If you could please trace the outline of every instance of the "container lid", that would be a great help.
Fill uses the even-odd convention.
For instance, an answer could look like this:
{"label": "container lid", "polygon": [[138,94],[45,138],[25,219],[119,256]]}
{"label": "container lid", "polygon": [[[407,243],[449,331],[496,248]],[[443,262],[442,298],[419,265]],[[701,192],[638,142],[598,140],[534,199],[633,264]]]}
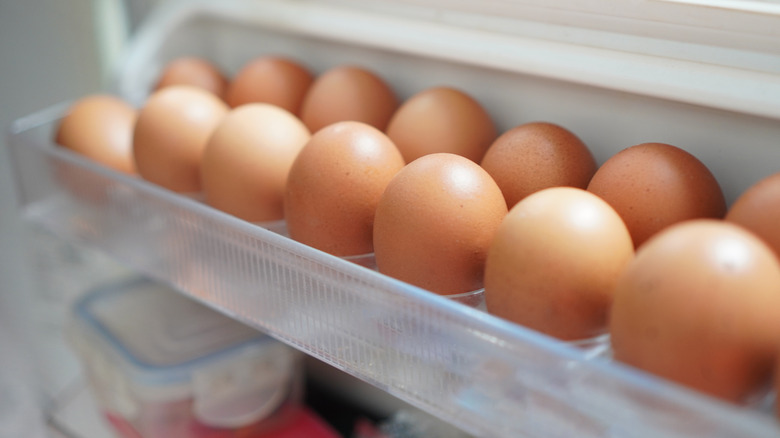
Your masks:
{"label": "container lid", "polygon": [[133,278],[89,293],[76,304],[75,315],[78,322],[97,337],[102,347],[110,349],[115,356],[137,371],[143,372],[145,383],[152,384],[178,383],[188,380],[192,371],[253,344],[270,340],[268,336],[230,318],[160,283],[144,278]]}

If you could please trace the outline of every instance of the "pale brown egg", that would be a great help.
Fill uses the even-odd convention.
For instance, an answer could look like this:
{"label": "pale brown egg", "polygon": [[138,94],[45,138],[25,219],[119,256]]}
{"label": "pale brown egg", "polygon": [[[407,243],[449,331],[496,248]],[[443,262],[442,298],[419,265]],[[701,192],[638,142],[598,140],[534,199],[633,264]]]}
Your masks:
{"label": "pale brown egg", "polygon": [[276,56],[264,56],[253,60],[244,65],[234,77],[228,87],[226,101],[232,108],[249,103],[269,103],[280,107],[298,116],[300,111],[303,100],[314,78],[312,74],[306,67],[295,61],[287,58]]}
{"label": "pale brown egg", "polygon": [[742,226],[754,233],[772,248],[776,256],[780,259],[780,173],[776,173],[759,181],[739,196],[727,213],[725,219]]}
{"label": "pale brown egg", "polygon": [[705,165],[689,152],[675,146],[661,143],[645,143],[624,149],[611,157],[596,171],[587,189],[608,202],[621,216],[628,227],[637,248],[651,236],[666,227],[684,220],[700,218],[722,218],[726,212],[726,205],[723,193],[715,177]]}
{"label": "pale brown egg", "polygon": [[81,98],[72,104],[58,126],[55,141],[58,144],[115,170],[129,174],[136,173],[132,153],[132,133],[137,115],[137,110],[120,98],[111,95],[101,94],[95,94]]}
{"label": "pale brown egg", "polygon": [[373,252],[372,232],[377,204],[388,183],[404,164],[399,151],[386,135],[374,127],[361,122],[346,121],[332,124],[315,133],[297,156],[289,173],[284,201],[285,217],[291,238],[337,256],[352,256]]}
{"label": "pale brown egg", "polygon": [[313,133],[326,126],[339,121],[359,121],[370,125],[380,130],[384,131],[391,117],[398,106],[398,100],[390,86],[380,77],[374,73],[364,68],[353,66],[340,66],[325,72],[316,79],[309,89],[302,104],[301,113],[301,119]]}
{"label": "pale brown egg", "polygon": [[517,126],[504,133],[492,143],[481,162],[482,167],[486,169],[500,187],[510,208],[527,196],[535,192],[549,187],[566,186],[585,189],[597,168],[596,160],[590,150],[578,137],[568,130],[558,125],[545,122],[534,122]]}
{"label": "pale brown egg", "polygon": [[284,218],[283,200],[288,173],[298,153],[310,137],[309,131],[301,121],[288,111],[270,104],[255,103],[240,106],[229,112],[218,125],[209,140],[203,153],[201,169],[201,180],[206,203],[220,210],[251,222],[261,222],[279,220]]}
{"label": "pale brown egg", "polygon": [[189,56],[177,58],[167,63],[164,67],[154,87],[153,92],[169,86],[176,85],[187,85],[196,87],[210,92],[221,99],[224,99],[228,81],[224,74],[212,63],[202,58]]}
{"label": "pale brown egg", "polygon": [[479,163],[487,149],[496,138],[497,132],[491,117],[478,101],[462,91],[451,87],[435,87],[423,91],[411,97],[401,105],[390,120],[386,133],[395,142],[407,163],[427,154],[443,152],[458,154]]}
{"label": "pale brown egg", "polygon": [[498,230],[488,252],[485,269],[485,299],[489,313],[564,340],[585,339],[605,333],[607,329],[607,316],[617,278],[634,254],[634,247],[628,230],[618,214],[611,206],[597,196],[582,189],[569,187],[555,187],[542,190],[528,196],[511,208]]}
{"label": "pale brown egg", "polygon": [[755,236],[742,228],[721,220],[699,219],[684,222],[671,226],[654,236],[643,245],[618,279],[610,317],[610,333],[615,359],[712,395],[735,402],[743,402],[768,385],[780,341],[780,265],[769,248]]}
{"label": "pale brown egg", "polygon": [[168,189],[178,192],[196,193],[201,191],[200,169],[202,153],[211,134],[228,111],[227,105],[213,94],[199,88],[179,85],[166,87],[152,94],[140,111],[133,133],[133,154],[139,174],[145,179]]}
{"label": "pale brown egg", "polygon": [[390,276],[443,295],[451,295],[473,291],[483,287],[484,265],[490,243],[508,210],[499,188],[486,171],[473,161],[459,155],[447,153],[427,154],[406,165],[390,182],[377,207],[374,225],[374,249],[378,270]]}

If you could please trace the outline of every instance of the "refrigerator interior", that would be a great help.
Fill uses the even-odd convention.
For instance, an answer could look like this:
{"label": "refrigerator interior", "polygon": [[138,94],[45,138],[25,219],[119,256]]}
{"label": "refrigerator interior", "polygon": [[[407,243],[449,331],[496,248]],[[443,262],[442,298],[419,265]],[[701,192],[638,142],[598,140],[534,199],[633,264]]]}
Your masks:
{"label": "refrigerator interior", "polygon": [[[4,103],[0,109],[0,120],[5,128],[16,118],[52,100],[64,100],[103,88],[104,62],[96,46],[97,29],[93,20],[92,2],[76,2],[69,4],[45,0],[28,2],[3,2],[0,6],[0,55],[3,59],[3,78],[0,82],[0,98]],[[47,436],[41,393],[46,385],[39,374],[42,353],[49,347],[35,349],[36,341],[46,338],[39,335],[52,327],[41,323],[49,315],[57,315],[49,305],[59,306],[56,297],[53,301],[39,300],[35,271],[29,262],[34,258],[28,230],[22,223],[16,203],[9,156],[4,146],[0,152],[0,280],[0,356],[2,360],[0,423],[0,436]],[[61,350],[56,342],[50,351],[55,355]],[[4,135],[0,142],[6,144]]]}
{"label": "refrigerator interior", "polygon": [[[112,433],[99,421],[83,422],[96,409],[78,376],[77,363],[59,337],[67,305],[87,288],[137,269],[176,286],[186,294],[276,336],[327,363],[321,373],[336,373],[357,388],[362,379],[381,389],[363,388],[365,398],[393,410],[405,403],[380,396],[384,390],[477,434],[534,434],[534,429],[560,436],[576,431],[584,436],[653,436],[663,432],[680,436],[713,436],[741,430],[747,436],[772,436],[777,430],[771,417],[737,409],[610,364],[582,359],[576,350],[394,282],[298,246],[242,222],[49,147],[50,131],[66,107],[60,103],[107,87],[139,105],[164,62],[183,53],[202,53],[233,74],[250,56],[285,51],[306,60],[318,72],[341,63],[356,62],[382,73],[403,98],[431,85],[453,84],[479,96],[502,129],[530,120],[550,120],[568,127],[592,147],[599,163],[626,146],[650,140],[683,146],[707,164],[722,184],[729,202],[756,180],[777,170],[780,159],[780,106],[780,46],[770,44],[778,39],[780,13],[773,2],[750,2],[737,12],[680,2],[680,11],[697,13],[689,30],[670,17],[665,38],[656,37],[658,23],[650,18],[627,30],[635,18],[628,7],[600,19],[584,6],[555,9],[531,2],[488,2],[481,11],[469,2],[349,2],[231,1],[215,7],[207,2],[175,3],[144,24],[127,57],[115,57],[121,47],[100,47],[93,36],[102,35],[95,16],[112,17],[112,2],[79,3],[75,9],[39,1],[0,6],[3,34],[63,34],[69,38],[25,39],[25,44],[9,45],[5,37],[3,58],[17,60],[10,79],[3,79],[3,100],[14,102],[0,113],[4,126],[31,113],[12,127],[13,156],[2,148],[2,290],[3,356],[25,402],[13,405],[31,411],[34,425],[49,421],[70,436],[100,437]],[[290,264],[290,284],[313,281],[318,287],[286,302],[272,289],[266,297],[279,307],[310,304],[324,298],[346,307],[380,309],[373,315],[386,331],[357,336],[363,326],[338,323],[347,311],[326,307],[322,316],[283,322],[258,307],[248,291],[272,255]],[[60,191],[47,175],[52,164],[90,174],[99,188],[114,195],[107,207],[86,206],[74,195]],[[633,410],[661,400],[694,418],[690,424],[655,410],[646,417]],[[504,402],[511,408],[526,407],[523,425],[506,424],[507,411],[488,409]],[[430,357],[420,353],[433,344],[413,345],[403,338],[422,330],[425,342],[443,341]],[[161,225],[132,224],[118,216],[125,214],[170,218]],[[488,360],[453,354],[448,343],[468,345]],[[662,14],[673,2],[648,1],[644,12]],[[332,339],[317,338],[310,332],[320,326],[335,330]],[[182,259],[188,245],[203,251],[203,259]],[[375,360],[393,360],[402,371],[370,365]],[[719,27],[709,22],[733,15],[744,18]],[[396,330],[403,341],[388,346],[387,330]],[[21,186],[22,210],[14,204],[13,185]],[[233,258],[231,263],[215,264],[213,251]],[[366,288],[378,295],[363,302],[357,291]],[[318,277],[313,279],[295,270],[313,266]],[[110,37],[122,42],[123,29],[110,29]],[[516,361],[514,356],[538,357],[539,363]],[[460,360],[450,370],[442,363],[454,357]],[[61,359],[72,368],[46,366]],[[355,375],[357,379],[331,370],[330,365]],[[629,424],[647,424],[647,430],[630,429]],[[178,227],[184,233],[165,242]],[[415,326],[428,316],[433,325]],[[151,253],[163,255],[161,259],[143,259]],[[590,17],[575,26],[571,20]],[[511,393],[528,387],[528,394]]]}

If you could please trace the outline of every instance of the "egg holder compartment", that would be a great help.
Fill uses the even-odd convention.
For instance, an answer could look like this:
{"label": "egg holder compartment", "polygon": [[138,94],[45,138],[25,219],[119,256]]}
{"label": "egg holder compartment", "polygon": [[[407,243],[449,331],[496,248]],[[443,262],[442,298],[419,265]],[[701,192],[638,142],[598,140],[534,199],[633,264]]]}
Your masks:
{"label": "egg holder compartment", "polygon": [[[68,106],[65,102],[18,120],[11,127],[8,139],[23,217],[72,242],[99,249],[132,268],[172,286],[177,290],[479,436],[680,437],[774,437],[779,429],[773,417],[723,403],[532,331],[312,248],[136,178],[109,170],[52,144],[53,131]],[[665,141],[653,136],[667,119],[675,121],[674,129],[663,131],[671,142],[685,145],[711,168],[731,199],[755,178],[773,171],[779,154],[774,148],[780,129],[769,119],[635,95],[529,75],[493,54],[478,62],[466,55],[487,43],[512,41],[458,27],[450,28],[315,2],[271,0],[259,4],[251,1],[175,2],[151,16],[132,43],[114,89],[138,106],[165,62],[181,54],[201,54],[234,73],[245,61],[263,53],[287,53],[320,70],[354,60],[386,77],[401,96],[444,82],[462,87],[483,102],[503,129],[519,122],[518,112],[564,124],[592,145],[591,139],[605,140],[592,149],[600,162],[639,136]],[[449,53],[434,53],[430,44],[401,44],[391,38],[399,29],[448,36]],[[737,148],[709,148],[706,142],[730,142],[746,132],[753,135],[752,156]],[[606,136],[595,115],[610,115],[613,126]],[[510,92],[520,94],[535,105],[506,97]],[[751,165],[750,177],[731,168]],[[642,107],[643,124],[630,121]],[[713,132],[701,131],[705,119]],[[64,175],[77,184],[62,184]]]}
{"label": "egg holder compartment", "polygon": [[[466,292],[447,295],[442,295],[448,299],[475,308],[482,310],[486,310],[485,295],[484,297],[485,289],[481,288],[476,290]],[[370,253],[348,256],[340,256],[342,259],[362,267],[379,272],[376,262],[375,253]],[[255,225],[261,227],[285,237],[289,237],[288,229],[284,220],[275,220],[277,221],[257,222],[252,223]],[[594,350],[602,351],[604,343],[596,341],[594,346],[588,342],[584,342],[583,346],[589,349],[595,346]]]}

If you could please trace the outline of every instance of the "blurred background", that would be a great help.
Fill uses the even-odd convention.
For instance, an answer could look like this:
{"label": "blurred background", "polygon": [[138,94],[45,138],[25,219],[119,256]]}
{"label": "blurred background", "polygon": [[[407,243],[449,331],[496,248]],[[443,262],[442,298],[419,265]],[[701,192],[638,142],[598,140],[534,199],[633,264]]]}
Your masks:
{"label": "blurred background", "polygon": [[0,252],[0,437],[38,437],[45,433],[40,414],[41,401],[38,388],[51,382],[41,382],[38,374],[34,371],[41,359],[30,345],[41,343],[41,333],[35,333],[33,320],[41,317],[35,291],[37,278],[47,274],[34,267],[35,246],[30,231],[23,226],[15,205],[12,175],[5,143],[9,125],[16,119],[53,104],[73,99],[85,94],[103,89],[124,44],[138,22],[159,0],[23,0],[0,0],[0,117],[3,135],[0,139]]}

